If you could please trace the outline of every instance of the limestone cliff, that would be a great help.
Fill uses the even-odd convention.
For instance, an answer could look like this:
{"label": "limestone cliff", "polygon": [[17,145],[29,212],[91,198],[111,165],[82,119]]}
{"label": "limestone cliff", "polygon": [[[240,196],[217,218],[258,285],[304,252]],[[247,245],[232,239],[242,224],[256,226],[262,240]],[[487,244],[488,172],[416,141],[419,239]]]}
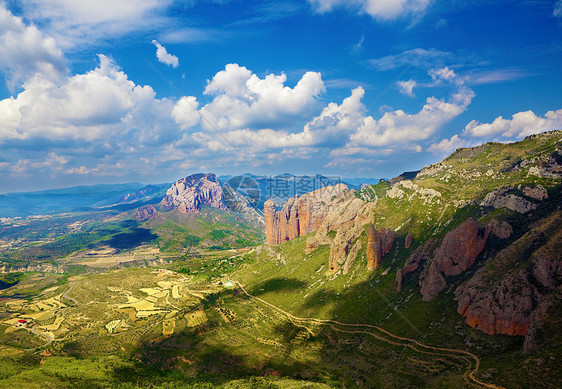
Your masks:
{"label": "limestone cliff", "polygon": [[[504,207],[523,214],[532,210],[536,209],[537,205],[519,196],[513,194],[505,193],[509,190],[506,187],[501,189],[495,190],[487,194],[483,200],[480,205],[487,207],[500,208]],[[529,192],[527,193],[534,194],[534,192]]]}
{"label": "limestone cliff", "polygon": [[373,221],[373,214],[376,203],[368,202],[356,197],[354,192],[350,191],[344,191],[337,197],[333,199],[327,215],[314,236],[310,236],[307,240],[306,247],[307,252],[313,251],[320,245],[330,245],[329,268],[329,272],[336,272],[340,270],[345,274],[347,273],[356,259],[362,244],[357,240],[364,230],[364,226]]}
{"label": "limestone cliff", "polygon": [[193,211],[198,211],[204,205],[214,208],[221,209],[226,209],[223,199],[223,190],[215,175],[211,173],[207,174],[198,173],[181,179],[177,181],[169,188],[160,204],[160,209],[170,210],[175,209],[185,213]]}
{"label": "limestone cliff", "polygon": [[480,228],[474,218],[469,218],[454,229],[447,233],[441,242],[435,238],[425,243],[408,258],[404,267],[398,271],[396,278],[398,291],[402,286],[402,280],[405,275],[417,269],[422,261],[426,261],[420,277],[420,290],[424,301],[432,300],[447,284],[445,277],[458,275],[470,268],[486,244],[489,234],[491,233],[502,239],[509,237],[512,231],[511,227],[507,223],[494,220],[487,224],[484,228]]}
{"label": "limestone cliff", "polygon": [[457,311],[466,318],[467,324],[489,334],[526,335],[525,348],[528,350],[533,348],[535,334],[547,312],[546,308],[562,295],[562,228],[562,212],[558,211],[537,223],[532,229],[489,261],[489,265],[481,268],[473,277],[457,288],[455,292],[458,303]]}
{"label": "limestone cliff", "polygon": [[333,198],[349,191],[346,185],[342,184],[325,187],[298,197],[291,198],[286,202],[281,210],[277,210],[275,203],[271,200],[266,201],[264,205],[264,214],[266,226],[266,239],[268,244],[279,244],[293,239],[297,237],[306,235],[318,229],[326,217]]}
{"label": "limestone cliff", "polygon": [[382,261],[382,257],[389,252],[396,237],[396,233],[392,230],[383,228],[378,232],[373,225],[368,226],[367,234],[368,238],[366,255],[367,257],[367,266],[368,270],[373,270],[378,268]]}

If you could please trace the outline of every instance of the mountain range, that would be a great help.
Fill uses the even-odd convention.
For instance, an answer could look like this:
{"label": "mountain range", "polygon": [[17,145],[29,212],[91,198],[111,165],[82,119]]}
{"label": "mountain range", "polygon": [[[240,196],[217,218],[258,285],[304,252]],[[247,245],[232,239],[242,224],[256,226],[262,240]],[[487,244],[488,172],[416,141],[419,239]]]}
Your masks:
{"label": "mountain range", "polygon": [[[33,318],[55,343],[42,346],[37,339],[21,340],[20,352],[29,341],[40,351],[71,362],[77,357],[99,361],[94,342],[105,342],[122,364],[136,361],[136,375],[153,377],[161,370],[158,386],[190,379],[215,385],[252,386],[250,377],[270,376],[263,385],[282,388],[284,376],[292,387],[556,387],[560,377],[562,292],[562,131],[551,131],[511,144],[488,143],[472,148],[461,148],[440,162],[393,178],[355,186],[347,180],[320,176],[220,176],[210,173],[195,173],[168,184],[145,186],[139,184],[94,188],[78,203],[67,202],[66,212],[26,218],[3,218],[0,224],[1,271],[19,275],[5,282],[2,329],[19,331],[10,320]],[[85,332],[71,325],[80,321],[88,300],[104,306],[104,312],[90,311],[94,330]],[[81,188],[25,195],[40,202],[43,196],[80,197]],[[108,386],[134,382],[114,374],[99,381]],[[46,299],[51,294],[66,306],[53,308]],[[104,284],[106,277],[118,277],[120,286]],[[43,317],[33,309],[41,307],[53,314]],[[30,302],[18,305],[22,295]],[[34,209],[44,209],[48,204],[38,204]]]}

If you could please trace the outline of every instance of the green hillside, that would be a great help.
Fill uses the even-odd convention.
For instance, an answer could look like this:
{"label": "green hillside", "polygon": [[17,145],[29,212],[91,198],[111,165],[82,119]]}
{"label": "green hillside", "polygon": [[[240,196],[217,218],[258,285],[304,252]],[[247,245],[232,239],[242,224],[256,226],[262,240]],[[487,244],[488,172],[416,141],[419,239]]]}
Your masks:
{"label": "green hillside", "polygon": [[[329,271],[330,244],[307,250],[307,241],[319,232],[278,245],[261,244],[264,232],[242,215],[215,209],[203,209],[198,213],[161,212],[147,221],[134,220],[134,211],[108,214],[86,223],[70,235],[60,231],[53,242],[19,247],[11,256],[49,249],[51,263],[82,267],[73,273],[27,272],[0,292],[0,387],[14,386],[41,387],[47,381],[51,387],[250,388],[361,388],[558,387],[561,374],[561,278],[556,269],[561,268],[562,194],[561,178],[562,131],[536,135],[514,144],[489,143],[472,149],[459,149],[441,163],[424,168],[413,180],[383,181],[353,194],[375,208],[358,237],[362,247],[348,273]],[[502,309],[506,300],[524,297],[528,288],[533,292],[532,323],[526,335],[488,334],[467,324],[465,318],[457,312],[460,296],[472,287]],[[446,236],[472,217],[479,227],[476,238],[488,237],[484,246],[467,270],[445,277],[446,286],[426,302],[419,287]],[[398,236],[377,270],[367,271],[368,225],[395,230]],[[418,268],[404,276],[401,291],[397,290],[397,274],[422,247],[426,253]],[[492,221],[509,223],[511,233],[502,239],[487,232]],[[341,232],[334,227],[327,235],[332,240]],[[411,246],[405,249],[408,232],[414,236]],[[341,212],[335,203],[329,212]],[[89,237],[78,245],[80,234]],[[19,226],[32,234],[31,226]],[[60,246],[69,251],[55,251]],[[24,317],[25,325],[17,324]]]}

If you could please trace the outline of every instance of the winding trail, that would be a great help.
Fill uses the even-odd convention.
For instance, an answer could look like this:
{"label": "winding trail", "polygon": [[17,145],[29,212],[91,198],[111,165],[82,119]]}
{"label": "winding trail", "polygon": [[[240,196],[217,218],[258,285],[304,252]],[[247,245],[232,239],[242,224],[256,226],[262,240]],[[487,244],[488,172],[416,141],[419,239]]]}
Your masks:
{"label": "winding trail", "polygon": [[75,305],[79,305],[78,301],[73,298],[68,296],[67,294],[71,291],[76,284],[77,283],[73,283],[66,292],[63,293],[62,297],[63,297],[74,302]]}
{"label": "winding trail", "polygon": [[29,328],[25,328],[25,329],[38,336],[43,337],[47,339],[47,343],[44,344],[35,348],[22,349],[25,351],[33,351],[37,349],[38,348],[43,348],[49,345],[53,342],[54,338],[47,334],[46,333],[38,332],[35,329],[36,325],[32,325],[34,326]]}
{"label": "winding trail", "polygon": [[370,335],[382,341],[399,346],[405,346],[419,352],[437,355],[460,358],[468,363],[469,369],[464,376],[468,381],[481,387],[496,389],[506,389],[501,386],[481,381],[474,376],[479,371],[480,359],[474,354],[468,351],[450,348],[437,347],[426,345],[414,339],[398,336],[378,326],[367,324],[358,324],[344,323],[333,320],[304,317],[298,317],[258,297],[254,296],[247,292],[243,286],[238,281],[229,280],[240,287],[244,294],[253,300],[258,301],[284,315],[295,325],[304,328],[313,335],[315,333],[305,325],[319,325],[330,326],[333,330],[344,333],[357,334],[365,334]]}

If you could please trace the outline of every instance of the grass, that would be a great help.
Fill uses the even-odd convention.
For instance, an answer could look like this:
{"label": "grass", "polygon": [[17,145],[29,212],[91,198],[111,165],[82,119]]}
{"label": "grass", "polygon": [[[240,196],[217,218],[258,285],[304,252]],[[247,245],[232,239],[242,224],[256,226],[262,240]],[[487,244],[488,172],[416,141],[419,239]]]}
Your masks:
{"label": "grass", "polygon": [[[412,180],[418,187],[440,191],[439,202],[402,185],[403,199],[385,197],[391,185],[384,181],[356,193],[367,202],[378,198],[373,225],[397,230],[398,236],[379,269],[366,271],[366,233],[359,235],[363,245],[349,274],[327,274],[330,247],[326,245],[306,254],[306,236],[277,246],[263,245],[246,252],[231,250],[263,242],[263,231],[243,221],[239,215],[205,209],[197,215],[165,212],[142,224],[108,212],[114,219],[100,218],[82,225],[78,231],[67,233],[46,230],[40,234],[52,237],[52,242],[7,252],[11,259],[23,260],[26,251],[40,260],[50,260],[71,250],[85,250],[108,244],[125,251],[151,240],[163,251],[178,257],[173,263],[157,265],[169,272],[146,268],[127,268],[95,274],[51,275],[29,274],[3,292],[2,296],[20,294],[29,297],[16,307],[0,301],[0,386],[40,387],[46,382],[53,387],[249,388],[404,387],[468,387],[463,377],[468,365],[462,358],[426,353],[401,344],[391,344],[364,332],[344,333],[347,327],[289,320],[287,315],[245,295],[236,284],[231,288],[223,287],[227,280],[239,281],[248,292],[296,316],[377,325],[393,333],[431,345],[466,350],[480,356],[481,366],[478,376],[485,381],[509,387],[557,387],[560,375],[560,322],[562,306],[558,294],[551,295],[542,327],[537,330],[538,348],[523,354],[523,337],[487,335],[466,325],[457,311],[453,291],[480,270],[489,276],[488,287],[501,283],[506,274],[528,268],[538,255],[560,252],[559,223],[553,212],[562,199],[559,180],[527,175],[529,166],[519,168],[527,158],[554,156],[560,134],[546,134],[508,145],[490,143],[474,149],[461,149],[443,161],[445,169]],[[448,287],[429,303],[422,300],[418,285],[421,268],[405,277],[402,291],[396,291],[395,274],[413,252],[428,239],[440,239],[470,216],[484,225],[496,217],[512,224],[514,233],[507,241],[491,240],[469,271],[447,279]],[[46,341],[23,329],[12,333],[4,320],[31,312],[31,306],[69,291],[65,307],[38,325],[61,324],[52,330],[57,340],[35,353],[21,350],[41,346]],[[521,195],[521,186],[535,186],[540,184],[549,190],[549,197],[527,216],[503,209],[493,210],[478,206],[487,191],[507,185],[514,194]],[[157,314],[140,318],[135,308],[117,308],[132,299],[147,299]],[[105,324],[120,319],[124,325],[109,335]],[[415,235],[412,247],[404,249],[406,233]],[[33,234],[32,226],[14,226],[13,230]],[[172,284],[176,285],[179,298],[171,297]],[[157,292],[147,296],[149,288]]]}

